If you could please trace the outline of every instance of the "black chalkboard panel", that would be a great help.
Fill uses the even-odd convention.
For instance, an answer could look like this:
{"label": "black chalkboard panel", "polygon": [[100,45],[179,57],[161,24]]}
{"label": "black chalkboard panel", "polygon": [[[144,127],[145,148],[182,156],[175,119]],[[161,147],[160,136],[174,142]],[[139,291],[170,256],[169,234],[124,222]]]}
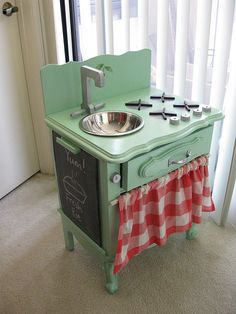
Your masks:
{"label": "black chalkboard panel", "polygon": [[99,245],[101,246],[100,224],[98,200],[98,162],[96,158],[83,151],[75,155],[67,149],[56,142],[56,138],[60,136],[53,131],[53,144],[59,191],[62,209],[66,216],[70,218],[73,222],[93,240]]}

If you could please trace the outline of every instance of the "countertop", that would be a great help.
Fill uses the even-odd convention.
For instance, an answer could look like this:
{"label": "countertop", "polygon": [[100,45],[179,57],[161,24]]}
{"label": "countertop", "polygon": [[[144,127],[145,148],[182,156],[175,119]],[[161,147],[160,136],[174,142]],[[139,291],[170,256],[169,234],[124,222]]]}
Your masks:
{"label": "countertop", "polygon": [[[204,128],[223,118],[223,113],[217,109],[212,108],[210,113],[203,112],[201,117],[193,116],[193,110],[190,111],[191,118],[189,122],[180,121],[179,125],[176,126],[169,123],[169,119],[165,120],[160,116],[150,116],[148,112],[154,112],[164,107],[168,110],[175,111],[179,117],[183,113],[187,112],[185,108],[173,108],[173,104],[183,104],[183,98],[177,97],[172,101],[166,101],[163,104],[160,100],[154,99],[150,99],[150,95],[162,95],[161,91],[154,88],[146,88],[106,99],[104,99],[105,107],[97,111],[120,111],[131,112],[141,116],[144,121],[144,127],[138,131],[128,135],[117,137],[100,137],[86,133],[80,129],[79,122],[85,115],[74,118],[70,118],[70,113],[81,109],[77,107],[72,108],[48,115],[45,119],[48,126],[57,132],[62,136],[80,147],[97,158],[116,163],[123,163],[138,155],[146,153],[155,148],[178,140],[192,133],[197,130]],[[142,108],[139,112],[136,107],[126,107],[125,103],[131,101],[137,101],[139,98],[154,105],[152,107]]]}

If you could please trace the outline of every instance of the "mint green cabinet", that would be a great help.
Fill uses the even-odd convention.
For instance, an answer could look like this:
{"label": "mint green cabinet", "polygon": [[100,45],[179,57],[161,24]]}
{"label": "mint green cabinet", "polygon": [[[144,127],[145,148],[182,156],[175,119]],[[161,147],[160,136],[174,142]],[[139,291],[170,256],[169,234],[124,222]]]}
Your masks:
{"label": "mint green cabinet", "polygon": [[[74,62],[63,65],[50,65],[42,69],[41,74],[45,106],[45,121],[49,128],[58,135],[53,144],[63,146],[64,153],[73,154],[84,157],[75,161],[71,161],[70,175],[63,174],[63,158],[57,155],[61,152],[54,149],[59,192],[67,176],[67,188],[73,194],[70,188],[77,187],[74,197],[79,199],[73,206],[78,209],[78,216],[82,219],[79,210],[91,198],[87,211],[92,213],[92,218],[95,222],[95,230],[90,231],[76,221],[68,213],[65,202],[61,202],[60,214],[61,214],[66,247],[69,251],[74,249],[74,237],[89,251],[96,255],[104,265],[106,277],[106,288],[112,294],[118,289],[117,276],[113,274],[113,264],[116,251],[119,223],[119,210],[116,200],[120,194],[149,182],[174,170],[200,155],[209,153],[214,122],[223,118],[223,114],[219,110],[212,108],[210,112],[205,112],[200,116],[194,116],[191,111],[191,119],[187,122],[180,121],[179,126],[171,125],[168,120],[164,120],[160,117],[154,117],[149,115],[150,108],[138,111],[125,106],[126,102],[141,99],[146,102],[150,102],[150,96],[159,94],[162,92],[150,87],[150,73],[151,55],[149,50],[145,49],[137,52],[130,52],[120,56],[99,56],[81,63]],[[92,93],[93,102],[104,101],[106,106],[99,111],[128,111],[140,115],[144,121],[144,127],[137,132],[126,136],[105,138],[87,134],[80,129],[79,124],[83,116],[72,119],[69,113],[79,110],[82,102],[80,69],[83,64],[94,67],[100,64],[104,64],[111,67],[112,71],[106,74],[105,88],[99,89],[91,85]],[[93,165],[93,173],[85,186],[82,182],[87,180],[83,175],[83,158],[85,163],[90,160]],[[153,105],[151,112],[163,108],[163,103],[152,100]],[[166,103],[164,107],[173,109],[173,101]],[[184,100],[177,96],[174,103],[180,103]],[[189,231],[187,235],[190,239],[195,232],[195,228],[193,232]],[[176,109],[177,114],[181,115],[184,109]],[[90,186],[95,185],[95,188],[90,190]],[[94,238],[94,232],[99,235]],[[74,184],[70,183],[73,178]],[[73,167],[75,168],[73,177]]]}

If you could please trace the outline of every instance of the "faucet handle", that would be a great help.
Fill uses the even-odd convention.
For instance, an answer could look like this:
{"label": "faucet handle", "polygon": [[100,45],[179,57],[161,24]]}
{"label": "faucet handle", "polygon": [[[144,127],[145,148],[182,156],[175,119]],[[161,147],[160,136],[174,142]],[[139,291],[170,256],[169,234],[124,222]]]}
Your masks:
{"label": "faucet handle", "polygon": [[97,110],[103,108],[105,105],[105,103],[102,103],[94,105],[94,109]]}
{"label": "faucet handle", "polygon": [[95,104],[97,105],[90,104],[88,105],[90,114],[95,113],[95,111],[104,107],[105,105],[105,103],[101,103],[99,104]]}
{"label": "faucet handle", "polygon": [[[88,105],[90,112],[90,113],[94,113],[95,111],[104,107],[105,105],[105,103],[98,103],[100,104],[92,105],[93,104]],[[77,117],[78,116],[86,113],[87,111],[84,109],[83,109],[70,113],[70,117],[73,118]]]}
{"label": "faucet handle", "polygon": [[86,111],[85,109],[81,109],[81,110],[70,113],[70,117],[73,118],[74,118],[87,112]]}

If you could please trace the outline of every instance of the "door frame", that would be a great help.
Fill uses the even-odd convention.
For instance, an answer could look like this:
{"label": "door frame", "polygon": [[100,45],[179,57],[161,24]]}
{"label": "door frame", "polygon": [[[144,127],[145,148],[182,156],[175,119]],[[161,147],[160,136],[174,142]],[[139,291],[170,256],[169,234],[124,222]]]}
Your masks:
{"label": "door frame", "polygon": [[52,154],[50,133],[44,122],[44,113],[43,96],[41,87],[40,70],[45,64],[52,63],[57,63],[55,32],[53,12],[53,0],[49,0],[45,1],[41,0],[14,0],[19,9],[17,14],[23,58],[26,79],[28,91],[30,107],[32,118],[39,161],[40,170],[42,173],[53,174],[54,170]]}

